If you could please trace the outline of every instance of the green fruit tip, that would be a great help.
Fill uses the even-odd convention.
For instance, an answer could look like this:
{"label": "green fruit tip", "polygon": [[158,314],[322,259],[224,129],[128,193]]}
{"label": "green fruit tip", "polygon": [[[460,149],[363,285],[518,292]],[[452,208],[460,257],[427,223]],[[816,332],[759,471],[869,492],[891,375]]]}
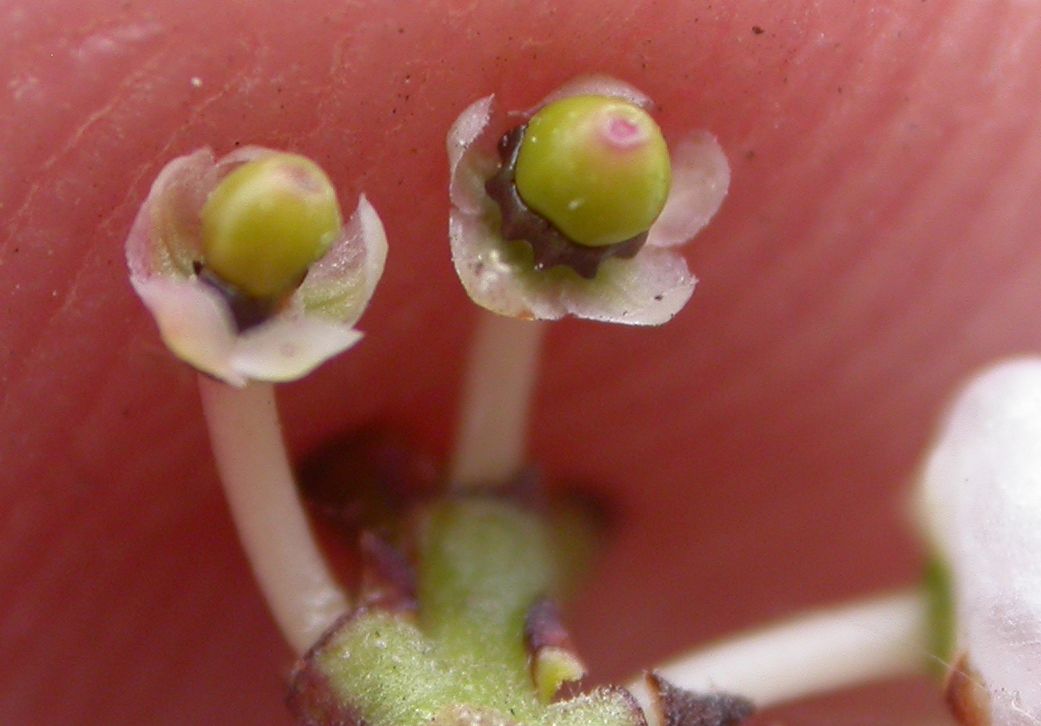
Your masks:
{"label": "green fruit tip", "polygon": [[201,211],[203,251],[207,268],[221,279],[255,299],[271,299],[284,295],[298,285],[311,265],[323,256],[339,235],[343,222],[334,187],[321,168],[305,157],[286,153],[277,153],[248,162],[229,173],[211,192]]}
{"label": "green fruit tip", "polygon": [[551,103],[540,110],[529,120],[517,159],[515,180],[518,192],[525,203],[573,241],[591,247],[611,245],[626,241],[648,231],[663,210],[671,185],[671,168],[668,148],[658,125],[644,110],[621,99],[597,96],[578,96]]}

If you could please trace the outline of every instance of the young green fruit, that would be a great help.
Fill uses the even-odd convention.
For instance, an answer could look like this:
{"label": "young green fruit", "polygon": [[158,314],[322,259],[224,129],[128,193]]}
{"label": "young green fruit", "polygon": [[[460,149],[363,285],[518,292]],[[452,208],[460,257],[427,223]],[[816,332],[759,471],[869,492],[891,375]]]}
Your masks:
{"label": "young green fruit", "polygon": [[260,299],[276,298],[288,292],[300,283],[310,265],[322,257],[339,236],[343,223],[334,188],[325,173],[310,160],[294,154],[274,154],[242,165],[222,180],[209,196],[201,212],[203,249],[207,269],[248,296]]}
{"label": "young green fruit", "polygon": [[515,179],[517,190],[524,202],[574,242],[593,247],[620,243],[648,231],[661,212],[668,196],[671,180],[669,152],[659,127],[647,113],[637,106],[616,98],[596,96],[578,96],[550,103],[529,120],[517,159]]}

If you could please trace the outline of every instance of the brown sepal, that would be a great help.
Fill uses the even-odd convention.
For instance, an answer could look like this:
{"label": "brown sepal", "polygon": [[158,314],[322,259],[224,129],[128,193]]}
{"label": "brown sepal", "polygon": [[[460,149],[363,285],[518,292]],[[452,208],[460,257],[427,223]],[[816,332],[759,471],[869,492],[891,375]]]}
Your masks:
{"label": "brown sepal", "polygon": [[647,684],[654,695],[663,726],[736,726],[750,717],[755,711],[754,705],[746,698],[725,693],[701,694],[677,687],[656,673],[651,672],[646,674]]}
{"label": "brown sepal", "polygon": [[945,686],[945,699],[952,714],[958,722],[964,726],[990,726],[990,695],[970,665],[966,654],[960,654],[947,676]]}
{"label": "brown sepal", "polygon": [[499,172],[485,183],[485,191],[499,207],[502,219],[501,226],[502,237],[507,241],[526,241],[532,249],[535,270],[543,270],[558,266],[566,266],[585,279],[595,278],[602,262],[613,257],[626,259],[635,256],[647,239],[647,232],[615,244],[593,247],[575,243],[550,222],[528,207],[520,195],[515,183],[515,167],[526,125],[522,125],[506,133],[497,145],[501,161]]}
{"label": "brown sepal", "polygon": [[416,575],[411,564],[403,553],[372,532],[366,531],[360,535],[361,579],[359,596],[361,605],[369,609],[378,609],[400,614],[415,614],[418,610],[417,587]]}
{"label": "brown sepal", "polygon": [[529,665],[531,677],[541,701],[547,703],[559,696],[563,687],[568,684],[576,684],[586,675],[586,668],[579,656],[563,623],[557,605],[551,600],[543,598],[536,602],[528,611],[525,621],[524,634],[525,644],[529,654]]}
{"label": "brown sepal", "polygon": [[526,647],[532,656],[536,656],[539,651],[548,647],[554,647],[574,653],[575,649],[569,634],[563,624],[558,607],[555,602],[549,599],[544,598],[539,600],[529,609],[525,621],[524,635]]}

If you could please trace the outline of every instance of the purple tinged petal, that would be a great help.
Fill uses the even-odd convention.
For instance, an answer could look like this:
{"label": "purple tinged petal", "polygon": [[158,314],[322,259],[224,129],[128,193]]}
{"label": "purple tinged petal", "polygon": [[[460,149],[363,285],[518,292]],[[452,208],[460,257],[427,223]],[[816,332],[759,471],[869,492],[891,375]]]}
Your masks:
{"label": "purple tinged petal", "polygon": [[596,290],[585,286],[573,286],[563,298],[573,314],[595,320],[633,325],[660,325],[671,319],[686,305],[693,293],[696,281],[689,271],[686,262],[681,256],[661,250],[647,248],[631,260],[609,260],[604,263],[604,272],[594,281]]}
{"label": "purple tinged petal", "polygon": [[165,166],[156,179],[145,202],[137,214],[126,243],[127,262],[133,279],[145,280],[155,276],[178,275],[184,277],[191,275],[193,263],[202,257],[199,211],[218,179],[212,150],[203,148],[188,155],[176,158]]}
{"label": "purple tinged petal", "polygon": [[592,75],[575,78],[549,94],[535,107],[529,112],[532,113],[549,104],[563,99],[581,96],[601,96],[621,99],[646,110],[651,110],[654,106],[653,101],[639,90],[629,84],[605,75]]}
{"label": "purple tinged petal", "polygon": [[315,316],[299,316],[280,315],[239,335],[229,357],[229,362],[235,373],[247,378],[275,382],[291,381],[303,377],[324,362],[354,345],[363,337],[362,333],[347,326],[329,322]]}
{"label": "purple tinged petal", "polygon": [[133,280],[135,289],[156,320],[162,340],[175,355],[201,371],[236,386],[243,386],[247,381],[233,366],[229,358],[235,343],[235,329],[231,315],[225,302],[216,291],[194,278],[184,279],[154,277],[146,280]]}
{"label": "purple tinged petal", "polygon": [[696,282],[682,257],[666,250],[647,248],[631,260],[607,260],[594,280],[586,280],[563,268],[542,272],[534,271],[521,255],[513,254],[487,221],[453,210],[450,222],[452,252],[458,274],[467,292],[476,303],[495,313],[513,317],[553,320],[569,315],[600,321],[634,325],[657,325],[668,321],[684,306],[691,296]]}
{"label": "purple tinged petal", "polygon": [[238,332],[227,301],[216,288],[197,277],[196,266],[203,262],[200,213],[207,198],[221,178],[240,165],[278,152],[250,145],[216,160],[208,147],[173,160],[160,172],[135,220],[125,246],[132,285],[156,319],[163,340],[175,355],[203,372],[236,386],[243,386],[250,380],[283,381],[297,379],[357,342],[363,335],[351,327],[363,312],[381,276],[387,252],[387,242],[380,219],[363,194],[358,207],[330,252],[312,267],[305,281],[275,316],[257,326]]}
{"label": "purple tinged petal", "polygon": [[279,152],[265,147],[253,145],[249,145],[239,147],[225,155],[216,163],[218,178],[220,179],[226,176],[240,166],[246,163],[270,156]]}

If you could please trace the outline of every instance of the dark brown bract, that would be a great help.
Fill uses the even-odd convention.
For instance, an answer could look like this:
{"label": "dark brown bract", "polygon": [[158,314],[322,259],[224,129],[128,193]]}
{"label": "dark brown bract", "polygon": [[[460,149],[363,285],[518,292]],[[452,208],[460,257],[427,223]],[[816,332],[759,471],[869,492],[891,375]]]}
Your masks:
{"label": "dark brown bract", "polygon": [[574,242],[547,220],[528,206],[521,197],[515,182],[516,163],[527,125],[522,125],[506,133],[500,140],[498,147],[501,165],[497,173],[484,184],[489,197],[498,205],[501,215],[501,230],[504,241],[526,241],[531,247],[536,271],[559,266],[569,267],[581,277],[591,280],[595,277],[602,262],[613,257],[629,259],[635,256],[647,241],[647,232],[615,244],[594,247]]}

